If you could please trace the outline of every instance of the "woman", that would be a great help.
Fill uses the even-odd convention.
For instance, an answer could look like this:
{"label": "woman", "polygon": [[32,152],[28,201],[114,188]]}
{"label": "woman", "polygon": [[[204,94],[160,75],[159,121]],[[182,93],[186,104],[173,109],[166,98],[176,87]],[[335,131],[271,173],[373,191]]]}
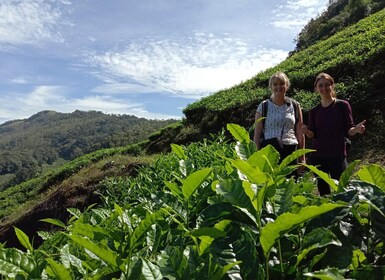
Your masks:
{"label": "woman", "polygon": [[[281,161],[297,149],[297,147],[302,148],[304,147],[304,136],[301,130],[302,114],[299,103],[292,99],[286,97],[286,93],[289,88],[290,84],[288,77],[282,72],[277,72],[270,77],[269,83],[269,87],[272,93],[270,99],[262,101],[259,105],[255,116],[256,122],[253,139],[256,144],[258,149],[270,144],[279,152]],[[265,121],[258,121],[261,117],[265,117]],[[300,161],[304,162],[305,157],[301,157]],[[267,112],[263,112],[264,108],[268,109]]]}
{"label": "woman", "polygon": [[[334,87],[334,79],[328,74],[324,73],[320,73],[316,78],[314,85],[316,93],[317,91],[321,98],[321,103],[316,106],[309,111],[309,118],[308,127],[302,123],[302,131],[305,135],[313,140],[313,147],[316,151],[310,155],[311,164],[317,166],[322,171],[329,174],[331,178],[338,180],[347,166],[347,153],[345,141],[345,137],[364,133],[365,129],[365,120],[355,126],[353,120],[351,107],[348,101],[336,99],[336,95]],[[320,180],[318,184],[319,195],[323,195],[330,194],[331,190],[326,181]]]}

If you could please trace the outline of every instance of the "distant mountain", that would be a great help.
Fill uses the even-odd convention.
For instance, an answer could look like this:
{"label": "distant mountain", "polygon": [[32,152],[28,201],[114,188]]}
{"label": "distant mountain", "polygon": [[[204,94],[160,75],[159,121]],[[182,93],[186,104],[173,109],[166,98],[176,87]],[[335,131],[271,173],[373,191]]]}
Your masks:
{"label": "distant mountain", "polygon": [[153,133],[164,127],[176,122],[176,120],[150,120],[129,115],[108,115],[101,112],[93,111],[86,112],[82,111],[75,111],[71,113],[60,113],[53,111],[42,111],[27,119],[10,121],[0,125],[0,190],[27,180],[44,171],[80,156],[99,149],[123,146],[139,142],[147,138]]}

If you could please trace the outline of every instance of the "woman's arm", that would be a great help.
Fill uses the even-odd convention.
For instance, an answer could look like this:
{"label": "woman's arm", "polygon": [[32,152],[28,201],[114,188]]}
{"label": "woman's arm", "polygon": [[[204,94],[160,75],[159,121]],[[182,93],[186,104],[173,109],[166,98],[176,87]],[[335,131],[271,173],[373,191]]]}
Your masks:
{"label": "woman's arm", "polygon": [[314,132],[309,129],[304,123],[299,124],[301,125],[301,129],[302,133],[308,137],[308,138],[312,139],[314,136]]}
{"label": "woman's arm", "polygon": [[352,136],[358,133],[361,134],[363,134],[365,131],[365,126],[366,120],[363,121],[356,125],[352,127],[348,130],[348,135],[351,136]]}
{"label": "woman's arm", "polygon": [[[303,120],[302,111],[300,106],[298,103],[298,121],[295,128],[296,137],[298,142],[298,148],[301,149],[305,148],[305,138],[304,134],[302,130]],[[299,162],[301,162],[305,163],[306,161],[305,155],[304,155],[299,158]]]}
{"label": "woman's arm", "polygon": [[[314,138],[315,135],[313,131],[308,128],[308,126],[303,123],[301,123],[301,130],[303,134],[307,136],[307,137],[311,139]],[[310,126],[311,127],[315,126],[313,125],[312,125],[314,114],[311,112],[314,110],[310,110],[309,113],[308,118],[308,123]]]}

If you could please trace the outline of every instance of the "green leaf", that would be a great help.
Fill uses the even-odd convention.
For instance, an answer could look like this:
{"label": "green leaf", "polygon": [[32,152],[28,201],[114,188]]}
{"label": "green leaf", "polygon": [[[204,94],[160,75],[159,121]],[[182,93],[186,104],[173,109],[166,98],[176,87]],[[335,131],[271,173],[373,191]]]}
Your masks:
{"label": "green leaf", "polygon": [[46,261],[47,261],[49,265],[46,269],[46,270],[50,269],[52,274],[54,275],[50,275],[55,277],[55,279],[64,280],[73,279],[69,270],[64,267],[65,266],[56,262],[52,259],[51,258],[47,258]]}
{"label": "green leaf", "polygon": [[[70,220],[68,221],[68,225],[69,224],[74,221],[78,219],[80,219],[80,218],[82,214],[82,213],[79,209],[75,208],[67,208],[67,212],[71,214],[72,216]],[[94,204],[92,204],[86,208],[84,212],[86,212],[90,209],[96,205]]]}
{"label": "green leaf", "polygon": [[349,268],[349,269],[354,270],[358,269],[367,258],[366,257],[364,251],[363,253],[360,249],[356,249],[353,251],[353,255],[351,264]]}
{"label": "green leaf", "polygon": [[204,168],[206,169],[199,170],[195,172],[190,175],[184,180],[182,188],[182,193],[187,201],[190,197],[196,190],[207,178],[210,174],[211,174],[212,170],[211,168]]}
{"label": "green leaf", "polygon": [[263,227],[261,231],[260,240],[265,256],[268,255],[267,254],[279,238],[302,223],[319,216],[320,215],[340,207],[346,206],[341,204],[335,204],[327,203],[319,206],[310,206],[302,208],[298,213],[285,213],[277,217],[275,221],[267,224]]}
{"label": "green leaf", "polygon": [[67,242],[67,244],[63,246],[60,250],[60,258],[61,262],[66,268],[70,268],[72,265],[72,269],[75,268],[81,273],[84,275],[87,273],[86,269],[84,268],[82,264],[83,264],[82,260],[70,253],[70,246]]}
{"label": "green leaf", "polygon": [[21,230],[16,227],[14,227],[15,232],[18,239],[23,247],[25,247],[28,251],[32,253],[34,249],[33,248],[29,240],[29,237]]}
{"label": "green leaf", "polygon": [[[168,255],[169,260],[171,268],[173,271],[178,277],[177,279],[184,279],[183,276],[184,275],[189,272],[188,271],[188,262],[187,258],[184,254],[183,249],[182,247],[181,247],[170,246],[166,247],[166,252]],[[167,260],[167,257],[162,258]]]}
{"label": "green leaf", "polygon": [[48,223],[55,225],[64,229],[66,228],[66,225],[64,223],[57,219],[47,218],[43,219],[38,220],[40,221]]}
{"label": "green leaf", "polygon": [[27,278],[32,272],[36,267],[36,263],[32,257],[26,253],[14,248],[0,248],[0,275],[5,275],[12,279],[16,278],[17,275],[21,275]]}
{"label": "green leaf", "polygon": [[157,223],[160,219],[164,219],[168,214],[168,212],[163,209],[161,209],[156,212],[152,213],[142,220],[139,224],[135,229],[131,237],[130,244],[130,246],[131,250],[135,248],[139,245],[139,241],[147,232],[151,227],[153,224]]}
{"label": "green leaf", "polygon": [[296,267],[310,251],[330,245],[332,245],[341,246],[342,244],[337,238],[333,232],[325,228],[316,228],[311,232],[304,237],[302,245],[300,254],[297,256],[297,260]]}
{"label": "green leaf", "polygon": [[148,260],[144,258],[133,258],[130,262],[130,270],[129,268],[128,275],[123,279],[132,280],[142,279],[145,280],[160,280],[164,279],[159,267]]}
{"label": "green leaf", "polygon": [[207,236],[213,238],[213,239],[226,236],[226,233],[221,230],[214,227],[204,227],[202,228],[196,229],[191,231],[190,234],[191,235],[196,237]]}
{"label": "green leaf", "polygon": [[247,162],[240,159],[234,159],[236,160],[231,160],[232,165],[236,168],[243,174],[244,174],[251,183],[254,183],[260,185],[269,184],[273,184],[274,182],[270,176],[259,169],[251,165]]}
{"label": "green leaf", "polygon": [[101,241],[110,237],[110,232],[108,228],[102,227],[97,225],[93,225],[81,223],[77,223],[71,228],[71,232],[72,234],[85,236],[89,238],[94,241]]}
{"label": "green leaf", "polygon": [[180,188],[176,183],[172,182],[164,182],[166,186],[170,189],[172,194],[177,197],[180,198],[182,198],[182,192]]}
{"label": "green leaf", "polygon": [[253,189],[251,183],[247,181],[242,181],[242,186],[247,196],[249,197],[251,204],[258,213],[260,211],[262,206],[259,202],[257,198],[256,190]]}
{"label": "green leaf", "polygon": [[246,130],[246,129],[239,125],[230,123],[228,124],[227,125],[227,129],[237,141],[247,143],[251,142],[250,141],[249,133]]}
{"label": "green leaf", "polygon": [[237,141],[235,148],[237,154],[241,159],[246,160],[253,155],[256,151],[256,146],[254,142],[244,143],[246,142],[241,142]]}
{"label": "green leaf", "polygon": [[259,150],[255,153],[249,157],[248,162],[251,165],[256,167],[263,172],[272,173],[274,169],[278,166],[279,158],[279,154],[277,150],[272,146],[271,145],[267,145],[267,146]]}
{"label": "green leaf", "polygon": [[344,190],[348,185],[349,181],[352,176],[355,169],[358,165],[360,162],[360,160],[356,160],[349,164],[348,166],[341,175],[338,186],[338,192],[343,192]]}
{"label": "green leaf", "polygon": [[208,228],[210,227],[205,227],[194,230],[190,232],[190,235],[197,237],[202,241],[199,245],[199,253],[201,256],[212,243],[216,238],[225,237],[226,235],[225,231],[224,233],[225,228],[232,222],[229,220],[223,220],[215,225],[214,227]]}
{"label": "green leaf", "polygon": [[231,269],[235,266],[243,262],[240,261],[237,261],[226,265],[223,267],[219,267],[215,274],[210,276],[210,280],[219,280],[223,279],[225,274]]}
{"label": "green leaf", "polygon": [[294,163],[295,165],[297,158],[298,158],[303,155],[307,154],[307,153],[315,151],[316,150],[306,149],[298,149],[284,159],[282,161],[277,171],[278,172],[282,170],[287,166]]}
{"label": "green leaf", "polygon": [[278,215],[282,214],[286,212],[290,212],[292,208],[293,204],[293,197],[295,192],[295,188],[296,188],[294,180],[284,180],[279,186],[279,188],[277,188],[273,198],[275,202],[275,206],[274,206],[276,214]]}
{"label": "green leaf", "polygon": [[93,253],[102,260],[108,264],[116,268],[118,268],[122,271],[124,271],[124,267],[125,267],[121,259],[115,251],[113,251],[108,247],[104,244],[98,243],[96,243],[86,238],[77,235],[71,234],[66,234],[69,238],[81,247],[85,248]]}
{"label": "green leaf", "polygon": [[358,176],[362,181],[374,184],[381,188],[384,192],[385,190],[385,169],[379,165],[373,164],[371,165],[362,167],[357,173]]}
{"label": "green leaf", "polygon": [[242,185],[242,181],[230,179],[225,179],[227,180],[223,180],[218,184],[217,185],[217,193],[221,195],[228,201],[234,205],[243,208],[247,209],[250,212],[255,216],[255,210],[250,199],[246,193]]}
{"label": "green leaf", "polygon": [[173,151],[177,157],[182,160],[186,160],[187,158],[187,156],[186,156],[182,146],[175,144],[171,144],[172,153]]}
{"label": "green leaf", "polygon": [[132,258],[129,263],[129,267],[128,274],[125,279],[128,280],[134,280],[143,279],[142,275],[142,271],[143,263],[141,258]]}
{"label": "green leaf", "polygon": [[160,270],[158,266],[155,265],[147,259],[141,258],[142,262],[142,274],[145,280],[162,280],[163,278],[163,277]]}
{"label": "green leaf", "polygon": [[332,178],[330,178],[328,174],[320,170],[314,166],[312,165],[302,164],[309,169],[314,173],[320,177],[322,179],[335,191],[339,190],[338,189],[338,187]]}
{"label": "green leaf", "polygon": [[342,274],[341,274],[337,268],[330,268],[326,269],[314,272],[305,273],[304,276],[313,277],[323,280],[345,280],[345,279]]}

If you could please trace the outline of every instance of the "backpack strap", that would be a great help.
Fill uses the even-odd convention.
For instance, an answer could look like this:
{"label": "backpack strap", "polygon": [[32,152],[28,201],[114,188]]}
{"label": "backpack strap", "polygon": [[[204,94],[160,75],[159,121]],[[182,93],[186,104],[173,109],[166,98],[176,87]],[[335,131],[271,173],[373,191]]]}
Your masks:
{"label": "backpack strap", "polygon": [[[298,123],[299,119],[299,103],[293,99],[286,96],[285,97],[285,101],[287,105],[288,106],[292,105],[294,110],[295,121],[295,125]],[[268,109],[268,101],[267,99],[263,101],[262,102],[262,112],[261,117],[263,117],[262,121],[263,129],[261,137],[261,139],[265,139],[264,138],[265,120],[267,115]]]}
{"label": "backpack strap", "polygon": [[261,117],[263,117],[262,122],[261,120],[263,128],[262,130],[261,137],[262,141],[264,138],[265,123],[265,119],[267,115],[268,109],[268,101],[267,99],[263,101],[262,102],[262,112]]}

